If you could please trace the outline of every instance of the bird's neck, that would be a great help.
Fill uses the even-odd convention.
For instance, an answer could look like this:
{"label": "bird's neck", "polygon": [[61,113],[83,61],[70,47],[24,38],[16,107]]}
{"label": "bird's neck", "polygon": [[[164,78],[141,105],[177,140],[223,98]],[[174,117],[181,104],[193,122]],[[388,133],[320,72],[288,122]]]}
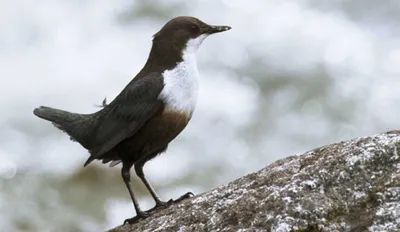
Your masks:
{"label": "bird's neck", "polygon": [[183,61],[183,52],[184,46],[179,46],[175,44],[167,44],[160,42],[154,42],[152,47],[147,61],[143,69],[147,72],[162,72],[166,70],[170,70],[174,68]]}
{"label": "bird's neck", "polygon": [[196,38],[190,39],[186,42],[180,41],[163,40],[162,38],[154,38],[152,47],[147,61],[141,72],[139,73],[138,77],[142,76],[141,73],[156,72],[162,73],[166,70],[172,70],[178,65],[183,62],[188,62],[192,65],[195,65],[197,70],[197,64],[196,57],[197,51],[199,47],[207,35],[202,35]]}

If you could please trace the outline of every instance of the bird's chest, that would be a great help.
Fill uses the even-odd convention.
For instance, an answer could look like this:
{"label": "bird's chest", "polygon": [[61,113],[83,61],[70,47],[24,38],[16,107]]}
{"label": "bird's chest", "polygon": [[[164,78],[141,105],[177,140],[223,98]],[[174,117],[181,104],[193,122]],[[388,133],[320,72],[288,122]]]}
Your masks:
{"label": "bird's chest", "polygon": [[159,96],[160,100],[161,98],[165,104],[165,110],[170,111],[176,112],[180,112],[191,116],[193,112],[196,105],[197,100],[199,83],[198,80],[198,71],[196,62],[195,58],[191,58],[183,61],[177,65],[174,69],[168,70],[163,73],[164,87],[162,91]]}

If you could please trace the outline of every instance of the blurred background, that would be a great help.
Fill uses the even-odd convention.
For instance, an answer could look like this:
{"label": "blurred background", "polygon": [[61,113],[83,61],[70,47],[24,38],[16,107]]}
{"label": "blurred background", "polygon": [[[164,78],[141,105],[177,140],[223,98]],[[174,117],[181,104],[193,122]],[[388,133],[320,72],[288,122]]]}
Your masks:
{"label": "blurred background", "polygon": [[[375,1],[371,0],[198,0],[194,1],[174,0],[169,1],[145,0],[90,0],[72,1],[60,0],[12,1],[0,0],[0,231],[75,231],[80,232],[103,231],[119,225],[134,212],[129,196],[120,176],[120,165],[111,169],[96,161],[83,170],[83,164],[89,155],[85,150],[47,122],[34,117],[32,110],[40,104],[83,113],[94,112],[105,96],[111,101],[143,66],[150,49],[152,36],[170,19],[179,15],[195,16],[208,23],[231,25],[233,30],[207,38],[199,50],[200,94],[197,108],[191,122],[183,133],[170,144],[168,152],[145,165],[145,173],[164,200],[175,198],[189,190],[198,194],[260,169],[278,159],[334,142],[400,128],[400,93],[400,39],[400,4],[394,0]],[[132,171],[134,191],[139,194],[140,202],[146,210],[154,205],[149,196]]]}

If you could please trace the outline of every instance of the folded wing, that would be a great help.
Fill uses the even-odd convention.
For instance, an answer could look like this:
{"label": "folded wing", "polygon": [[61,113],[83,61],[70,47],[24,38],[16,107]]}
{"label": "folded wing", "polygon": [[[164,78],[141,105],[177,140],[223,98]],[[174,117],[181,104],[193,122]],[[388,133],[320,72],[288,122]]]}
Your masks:
{"label": "folded wing", "polygon": [[163,87],[163,80],[161,74],[157,73],[153,73],[149,75],[136,80],[131,81],[119,95],[109,104],[105,108],[98,112],[98,127],[96,130],[90,151],[91,155],[85,164],[85,166],[95,159],[101,158],[106,153],[121,142],[135,134],[149,119],[162,109],[164,103],[157,98]]}

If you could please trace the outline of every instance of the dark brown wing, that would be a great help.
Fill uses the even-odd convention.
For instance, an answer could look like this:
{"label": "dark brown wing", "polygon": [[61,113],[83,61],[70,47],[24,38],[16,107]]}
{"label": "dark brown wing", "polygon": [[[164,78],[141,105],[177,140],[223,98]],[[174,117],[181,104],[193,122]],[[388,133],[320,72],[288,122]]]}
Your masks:
{"label": "dark brown wing", "polygon": [[158,96],[162,90],[163,86],[163,81],[161,73],[153,73],[150,75],[133,81],[125,87],[125,89],[116,97],[114,101],[109,104],[102,110],[98,112],[99,122],[99,126],[96,130],[95,136],[92,142],[93,145],[90,150],[91,155],[85,164],[85,166],[95,159],[99,158],[118,144],[125,139],[133,135],[155,114],[161,109],[163,105],[162,101],[158,99]]}

